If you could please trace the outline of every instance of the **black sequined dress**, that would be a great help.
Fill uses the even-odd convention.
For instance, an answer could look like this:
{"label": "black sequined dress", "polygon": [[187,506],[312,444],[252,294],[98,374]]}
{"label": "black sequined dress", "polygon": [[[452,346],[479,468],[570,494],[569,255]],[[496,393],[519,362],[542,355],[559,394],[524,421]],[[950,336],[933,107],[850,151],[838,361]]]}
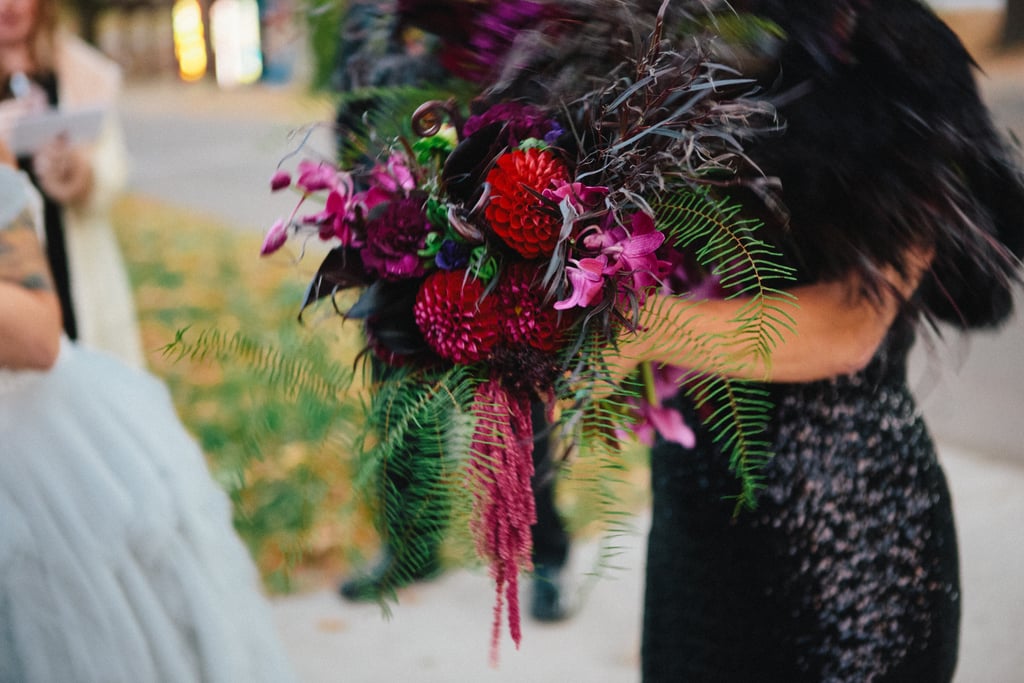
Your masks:
{"label": "black sequined dress", "polygon": [[[644,621],[643,670],[645,683],[734,681],[799,683],[904,681],[926,683],[951,680],[956,661],[960,607],[957,546],[949,493],[931,440],[906,383],[906,358],[914,337],[910,322],[897,322],[869,366],[854,375],[810,383],[772,385],[774,457],[763,469],[764,485],[757,509],[733,516],[733,504],[724,497],[737,493],[737,481],[705,433],[692,451],[662,441],[652,451],[653,520],[650,536]],[[700,424],[692,408],[676,400],[691,424]]]}

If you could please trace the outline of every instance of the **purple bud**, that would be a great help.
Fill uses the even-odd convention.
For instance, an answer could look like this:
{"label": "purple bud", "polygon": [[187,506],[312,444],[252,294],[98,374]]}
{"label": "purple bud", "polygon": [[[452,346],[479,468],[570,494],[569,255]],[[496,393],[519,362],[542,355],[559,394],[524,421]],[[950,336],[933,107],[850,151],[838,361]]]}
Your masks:
{"label": "purple bud", "polygon": [[284,221],[279,218],[268,231],[263,242],[260,252],[260,256],[266,256],[275,252],[282,247],[287,240],[287,227]]}
{"label": "purple bud", "polygon": [[443,242],[439,251],[435,256],[435,263],[441,270],[455,270],[465,267],[469,261],[470,249],[468,245],[448,239]]}
{"label": "purple bud", "polygon": [[280,170],[275,172],[271,179],[270,183],[272,193],[288,187],[291,185],[292,179],[290,173],[284,170]]}

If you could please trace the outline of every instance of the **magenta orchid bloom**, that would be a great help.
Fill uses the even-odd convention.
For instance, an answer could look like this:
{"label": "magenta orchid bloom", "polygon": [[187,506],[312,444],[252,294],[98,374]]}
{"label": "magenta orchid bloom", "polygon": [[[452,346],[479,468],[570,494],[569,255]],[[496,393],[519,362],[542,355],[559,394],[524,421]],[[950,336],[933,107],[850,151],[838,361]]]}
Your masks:
{"label": "magenta orchid bloom", "polygon": [[261,246],[260,255],[266,256],[275,252],[281,248],[287,240],[288,234],[287,229],[287,225],[283,219],[278,219],[268,231]]}
{"label": "magenta orchid bloom", "polygon": [[[277,221],[268,232],[261,247],[261,255],[267,255],[280,249],[287,240],[290,228],[305,225],[316,225],[320,239],[327,241],[336,238],[345,246],[358,246],[352,225],[356,215],[356,205],[354,201],[354,183],[349,173],[339,171],[327,163],[305,160],[297,165],[298,178],[294,183],[303,193],[288,219]],[[296,218],[300,209],[310,196],[324,190],[328,190],[324,210]],[[287,171],[278,170],[271,179],[271,188],[275,191],[291,186],[291,176]]]}
{"label": "magenta orchid bloom", "polygon": [[357,194],[354,198],[354,202],[363,207],[366,212],[380,205],[385,204],[391,201],[395,198],[393,192],[377,187],[372,187]]}
{"label": "magenta orchid bloom", "polygon": [[659,262],[655,256],[657,249],[661,247],[665,240],[665,235],[655,229],[654,219],[642,212],[637,212],[632,215],[632,231],[630,235],[618,243],[609,248],[609,255],[616,254],[620,268],[631,271],[645,271],[649,273],[656,273],[663,272],[670,264],[666,262]]}
{"label": "magenta orchid bloom", "polygon": [[403,195],[416,188],[415,178],[405,159],[402,155],[395,153],[390,156],[385,164],[378,164],[371,173],[371,185],[392,195]]}
{"label": "magenta orchid bloom", "polygon": [[687,377],[692,377],[693,371],[676,366],[661,366],[653,369],[654,403],[643,402],[639,411],[641,418],[646,420],[663,438],[687,448],[694,448],[696,441],[696,437],[692,429],[685,423],[681,414],[676,410],[663,406],[663,401],[677,393],[680,386]]}
{"label": "magenta orchid bloom", "polygon": [[[656,252],[664,242],[666,236],[655,230],[654,220],[640,211],[632,215],[631,232],[619,224],[607,230],[594,225],[583,231],[587,233],[582,241],[585,248],[601,252],[597,258],[588,258],[570,261],[578,267],[567,266],[566,274],[573,289],[572,295],[567,299],[557,302],[554,306],[558,311],[578,306],[585,307],[592,304],[599,296],[603,288],[605,276],[621,274],[628,276],[625,281],[620,282],[621,294],[633,293],[642,305],[648,291],[659,284],[671,267],[671,263],[657,259]],[[598,191],[602,188],[590,188]]]}
{"label": "magenta orchid bloom", "polygon": [[332,189],[337,186],[339,173],[337,169],[328,163],[305,160],[298,164],[298,178],[295,183],[305,193],[309,194],[328,189]]}
{"label": "magenta orchid bloom", "polygon": [[542,194],[546,198],[551,199],[560,204],[567,200],[578,216],[582,214],[589,209],[594,208],[609,192],[608,187],[594,186],[587,186],[577,182],[565,182],[553,189],[545,189]]}
{"label": "magenta orchid bloom", "polygon": [[696,444],[696,437],[693,431],[685,422],[681,414],[676,410],[660,406],[654,406],[644,402],[637,409],[639,420],[634,429],[635,436],[643,445],[653,446],[655,431],[668,441],[676,443],[686,448],[693,448]]}
{"label": "magenta orchid bloom", "polygon": [[415,179],[404,157],[397,153],[391,155],[386,163],[376,165],[371,173],[370,188],[355,195],[352,202],[362,207],[365,213],[378,206],[408,195],[416,186]]}
{"label": "magenta orchid bloom", "polygon": [[608,264],[607,257],[602,255],[597,258],[587,258],[572,261],[576,266],[566,266],[566,274],[572,287],[572,293],[569,298],[553,303],[554,310],[566,310],[577,306],[585,307],[590,305],[600,298],[604,285],[604,277],[607,273]]}
{"label": "magenta orchid bloom", "polygon": [[631,434],[620,433],[621,438],[635,436],[639,442],[648,446],[653,446],[655,431],[668,441],[676,443],[686,448],[693,448],[696,443],[696,435],[685,422],[682,415],[676,410],[663,406],[663,401],[677,393],[681,384],[689,377],[694,375],[693,371],[677,366],[661,365],[653,369],[653,395],[632,402],[637,417]]}
{"label": "magenta orchid bloom", "polygon": [[[628,290],[638,296],[641,306],[645,300],[647,292],[661,283],[672,267],[671,263],[657,258],[656,252],[664,243],[665,235],[656,230],[653,218],[642,212],[635,212],[631,218],[631,229],[627,231],[623,225],[615,225],[609,229],[596,229],[585,236],[582,241],[585,248],[598,251],[609,259],[610,265],[606,274],[616,274],[621,273],[629,275],[630,286]],[[620,288],[625,290],[625,281]]]}
{"label": "magenta orchid bloom", "polygon": [[357,203],[354,191],[354,185],[350,175],[343,173],[336,175],[334,179],[334,185],[328,193],[323,210],[314,214],[310,214],[302,217],[300,222],[319,226],[319,238],[326,241],[336,237],[345,246],[353,245],[356,239],[351,225],[355,219],[355,211]]}
{"label": "magenta orchid bloom", "polygon": [[[613,272],[645,270],[658,273],[663,270],[655,256],[655,252],[664,243],[665,235],[655,230],[654,221],[649,215],[637,211],[632,217],[632,230],[628,231],[622,226],[617,225],[611,229],[587,235],[583,241],[585,247],[598,250],[609,257],[613,264]],[[665,267],[671,264],[665,263]]]}
{"label": "magenta orchid bloom", "polygon": [[324,214],[327,219],[321,226],[320,235],[321,239],[327,240],[332,237],[337,238],[344,246],[359,246],[352,226],[354,218],[354,206],[353,197],[337,191],[332,191],[327,198]]}

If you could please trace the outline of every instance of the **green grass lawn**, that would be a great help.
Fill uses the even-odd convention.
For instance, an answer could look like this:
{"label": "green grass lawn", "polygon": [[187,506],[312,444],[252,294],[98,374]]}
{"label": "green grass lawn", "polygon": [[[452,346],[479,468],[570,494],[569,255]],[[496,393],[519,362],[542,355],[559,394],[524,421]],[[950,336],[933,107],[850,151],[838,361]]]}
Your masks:
{"label": "green grass lawn", "polygon": [[309,364],[313,372],[345,370],[358,349],[356,330],[342,327],[338,318],[314,317],[303,326],[295,318],[305,285],[316,258],[296,265],[286,254],[266,260],[259,257],[260,236],[238,232],[209,218],[135,196],[125,196],[115,207],[114,220],[133,284],[143,340],[151,370],[168,384],[182,419],[201,444],[213,472],[234,502],[236,527],[250,547],[272,591],[292,589],[296,581],[325,579],[346,570],[348,562],[374,551],[375,537],[363,507],[350,493],[347,451],[350,436],[340,427],[351,424],[358,408],[358,391],[335,401],[292,395],[289,384],[239,353],[198,360],[167,355],[162,351],[182,329],[186,340],[196,340],[205,329],[239,335],[274,352]]}
{"label": "green grass lawn", "polygon": [[[234,502],[236,527],[247,542],[271,590],[284,591],[334,580],[375,553],[378,544],[365,501],[352,494],[351,444],[360,423],[362,393],[357,380],[351,390],[330,396],[289,391],[302,381],[273,373],[274,363],[252,361],[249,355],[236,349],[221,356],[196,359],[163,352],[183,329],[186,342],[195,342],[204,331],[215,330],[229,337],[237,332],[253,344],[301,364],[305,379],[348,372],[361,344],[357,326],[342,324],[339,316],[315,311],[301,325],[296,319],[303,292],[320,259],[312,254],[299,262],[284,249],[269,260],[258,257],[262,236],[237,231],[212,219],[130,194],[115,206],[114,220],[134,289],[142,334],[151,370],[167,383],[183,421],[203,446],[212,471]],[[597,475],[595,463],[575,462],[571,478],[559,484],[559,502],[572,530],[579,535],[591,535],[598,524],[588,488]],[[646,502],[644,455],[640,449],[628,458],[621,507],[630,509]]]}

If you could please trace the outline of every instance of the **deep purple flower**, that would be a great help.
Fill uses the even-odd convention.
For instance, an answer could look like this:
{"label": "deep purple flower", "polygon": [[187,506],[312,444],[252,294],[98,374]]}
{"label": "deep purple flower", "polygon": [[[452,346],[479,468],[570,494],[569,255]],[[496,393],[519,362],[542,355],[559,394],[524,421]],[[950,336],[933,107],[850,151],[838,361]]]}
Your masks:
{"label": "deep purple flower", "polygon": [[493,123],[506,121],[508,125],[506,130],[508,137],[505,143],[511,148],[515,148],[524,140],[530,138],[543,139],[557,127],[561,131],[557,122],[536,106],[515,102],[501,102],[478,114],[471,116],[463,125],[463,136],[468,137],[477,131]]}
{"label": "deep purple flower", "polygon": [[424,248],[426,237],[431,229],[424,212],[422,198],[409,197],[395,200],[383,207],[366,225],[366,243],[360,252],[366,269],[384,279],[395,280],[424,275],[423,260],[417,253]]}
{"label": "deep purple flower", "polygon": [[482,9],[476,17],[468,48],[475,59],[474,66],[478,74],[487,75],[503,62],[508,51],[518,34],[524,30],[533,28],[550,13],[550,6],[528,0],[496,0],[488,3],[481,3]]}
{"label": "deep purple flower", "polygon": [[461,2],[410,0],[398,0],[397,8],[403,24],[416,26],[440,38],[442,44],[438,55],[441,65],[455,76],[479,83],[487,82],[505,65],[509,51],[521,32],[542,28],[550,33],[558,29],[548,20],[567,15],[565,9],[557,3],[531,0],[500,0]]}
{"label": "deep purple flower", "polygon": [[560,123],[556,119],[553,123],[552,128],[543,137],[544,142],[550,145],[555,145],[558,140],[565,132]]}
{"label": "deep purple flower", "polygon": [[439,269],[449,271],[464,268],[468,265],[470,253],[470,245],[449,239],[443,242],[439,251],[435,256],[435,262]]}

